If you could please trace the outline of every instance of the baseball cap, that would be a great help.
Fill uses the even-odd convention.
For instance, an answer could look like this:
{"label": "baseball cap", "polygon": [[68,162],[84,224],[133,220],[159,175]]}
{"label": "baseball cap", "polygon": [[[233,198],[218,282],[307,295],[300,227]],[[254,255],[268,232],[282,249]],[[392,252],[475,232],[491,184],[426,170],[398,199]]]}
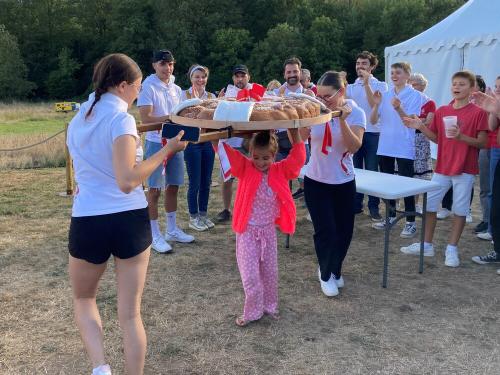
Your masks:
{"label": "baseball cap", "polygon": [[233,68],[233,72],[232,70],[233,75],[237,73],[242,73],[249,74],[249,73],[248,69],[246,65],[237,65]]}
{"label": "baseball cap", "polygon": [[166,61],[168,62],[175,61],[173,54],[168,50],[158,50],[160,51],[155,51],[153,54],[153,62]]}

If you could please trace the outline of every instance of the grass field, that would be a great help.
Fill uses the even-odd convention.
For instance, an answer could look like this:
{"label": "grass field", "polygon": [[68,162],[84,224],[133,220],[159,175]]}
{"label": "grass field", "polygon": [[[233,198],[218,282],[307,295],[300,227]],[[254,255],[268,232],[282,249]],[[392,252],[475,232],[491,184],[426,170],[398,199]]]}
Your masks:
{"label": "grass field", "polygon": [[[44,102],[40,103],[14,103],[6,104],[0,103],[0,165],[0,169],[54,167],[65,166],[64,149],[64,133],[49,141],[33,148],[12,152],[5,152],[1,151],[7,149],[15,149],[42,141],[62,130],[75,114],[74,112],[64,113],[55,112],[53,103]],[[137,109],[133,107],[132,113],[137,116]]]}
{"label": "grass field", "polygon": [[[218,225],[213,230],[196,235],[196,243],[189,245],[176,245],[173,255],[151,254],[142,308],[148,340],[145,374],[416,374],[456,375],[463,374],[495,375],[500,373],[500,295],[495,267],[475,265],[469,258],[486,250],[490,244],[476,240],[472,232],[473,225],[467,225],[460,245],[462,265],[454,270],[443,265],[443,248],[450,220],[439,221],[436,239],[437,253],[434,258],[425,258],[424,274],[417,274],[418,258],[400,254],[398,247],[409,242],[393,235],[390,253],[388,289],[381,288],[383,234],[370,228],[371,221],[364,215],[357,215],[353,242],[345,262],[344,275],[346,285],[337,298],[329,299],[322,295],[317,278],[311,224],[304,219],[305,211],[299,207],[297,230],[290,249],[283,248],[283,237],[279,236],[280,299],[281,321],[266,319],[242,329],[235,327],[234,318],[242,311],[243,293],[234,255],[234,235],[228,225]],[[72,199],[58,197],[57,192],[65,191],[64,168],[0,171],[0,374],[89,374],[91,370],[72,317],[71,293],[67,272],[67,235]],[[104,323],[106,354],[116,374],[123,374],[121,335],[117,322],[113,264],[111,260],[100,287],[98,302]],[[211,194],[209,214],[213,215],[221,208],[219,186]],[[179,222],[186,228],[185,187],[180,191]],[[479,214],[476,203],[473,211],[476,219]]]}

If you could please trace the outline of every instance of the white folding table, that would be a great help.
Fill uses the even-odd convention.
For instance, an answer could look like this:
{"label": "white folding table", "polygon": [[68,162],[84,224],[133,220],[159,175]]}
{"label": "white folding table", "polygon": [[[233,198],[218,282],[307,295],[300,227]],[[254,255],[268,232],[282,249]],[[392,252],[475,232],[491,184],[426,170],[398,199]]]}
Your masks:
{"label": "white folding table", "polygon": [[[381,198],[385,203],[385,228],[384,251],[383,280],[382,285],[385,289],[387,286],[388,262],[389,250],[390,230],[398,221],[407,216],[413,216],[421,217],[422,226],[420,240],[420,252],[419,273],[423,272],[424,245],[425,225],[425,217],[427,201],[427,193],[431,191],[437,190],[441,187],[435,182],[425,180],[394,175],[355,168],[356,190],[359,193],[365,194]],[[423,202],[422,213],[412,212],[407,213],[398,211],[395,222],[389,223],[389,200],[395,200],[418,194],[423,194]]]}

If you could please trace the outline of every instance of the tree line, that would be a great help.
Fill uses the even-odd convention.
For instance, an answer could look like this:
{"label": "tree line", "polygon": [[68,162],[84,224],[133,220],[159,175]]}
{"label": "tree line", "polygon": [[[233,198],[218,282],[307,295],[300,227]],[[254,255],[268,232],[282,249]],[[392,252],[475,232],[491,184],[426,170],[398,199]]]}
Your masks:
{"label": "tree line", "polygon": [[25,99],[76,99],[84,97],[91,89],[92,69],[97,60],[108,53],[119,52],[127,54],[137,61],[145,76],[152,72],[151,63],[152,51],[156,49],[170,49],[176,58],[175,77],[178,84],[185,88],[189,85],[186,73],[191,63],[205,64],[210,70],[208,89],[215,92],[230,82],[232,66],[243,63],[248,65],[253,81],[265,84],[272,79],[282,80],[282,63],[287,57],[296,56],[301,59],[304,67],[310,69],[314,80],[328,69],[345,70],[350,81],[355,80],[354,59],[360,50],[369,50],[379,55],[380,65],[374,74],[383,79],[383,52],[385,47],[405,40],[421,32],[447,16],[464,4],[464,0],[247,0],[243,1],[223,0],[198,1],[189,0],[0,0],[0,100]]}

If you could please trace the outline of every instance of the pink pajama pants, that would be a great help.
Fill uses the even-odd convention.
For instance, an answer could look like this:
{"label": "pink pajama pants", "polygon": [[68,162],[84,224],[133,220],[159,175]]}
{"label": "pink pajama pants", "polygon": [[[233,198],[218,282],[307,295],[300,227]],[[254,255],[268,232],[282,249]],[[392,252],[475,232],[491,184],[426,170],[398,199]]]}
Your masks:
{"label": "pink pajama pants", "polygon": [[257,320],[261,318],[264,313],[273,314],[278,313],[278,275],[277,252],[277,238],[275,224],[273,223],[261,226],[249,225],[244,233],[236,234],[236,254],[238,266],[240,273],[245,294],[245,299],[243,315],[243,319],[247,321]]}

